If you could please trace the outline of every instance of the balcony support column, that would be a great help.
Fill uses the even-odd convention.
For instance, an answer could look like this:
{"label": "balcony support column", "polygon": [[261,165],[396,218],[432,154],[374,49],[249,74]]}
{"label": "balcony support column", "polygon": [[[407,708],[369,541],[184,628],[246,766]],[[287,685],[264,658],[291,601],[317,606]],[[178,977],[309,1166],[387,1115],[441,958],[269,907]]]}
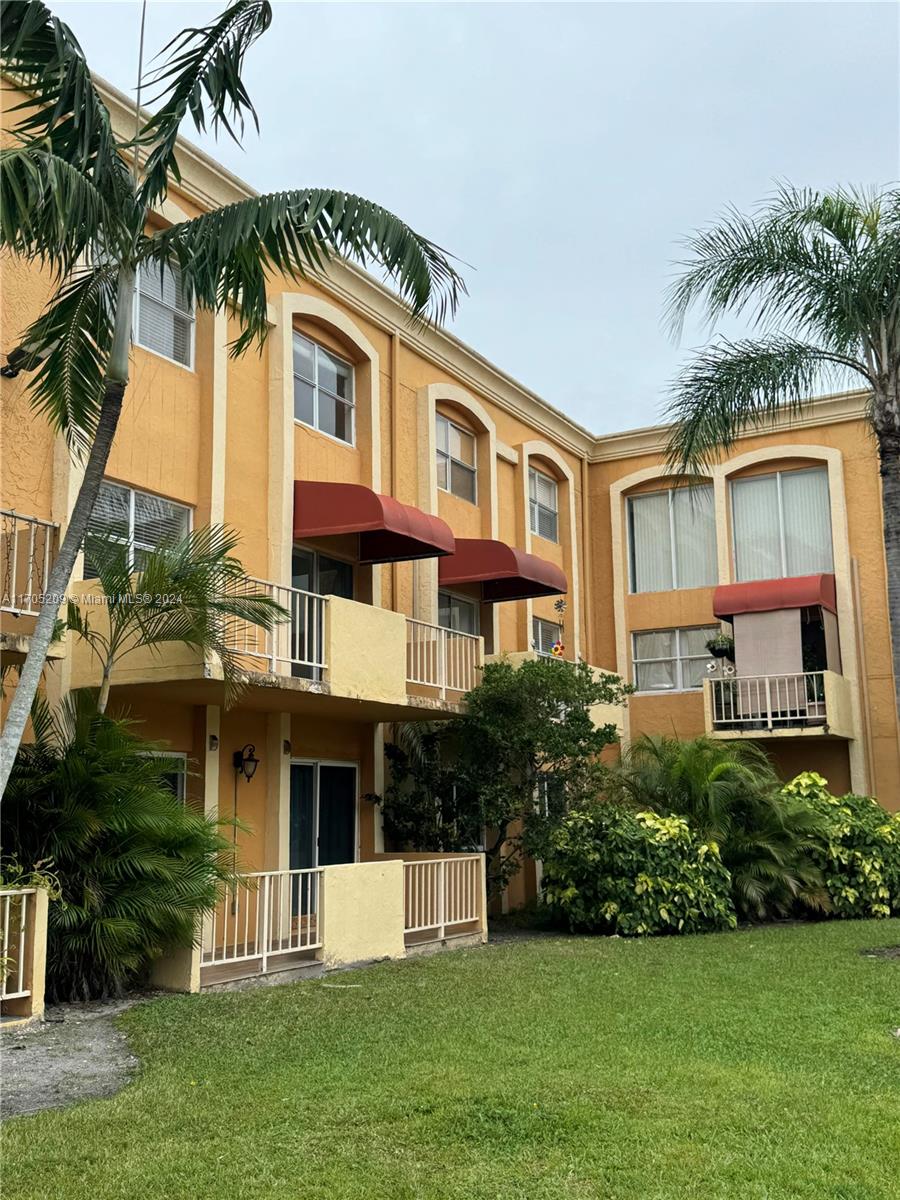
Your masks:
{"label": "balcony support column", "polygon": [[266,798],[265,839],[265,856],[266,868],[270,870],[287,870],[290,866],[290,774],[291,758],[290,747],[291,719],[289,714],[275,712],[266,714],[266,755],[268,766],[268,789]]}

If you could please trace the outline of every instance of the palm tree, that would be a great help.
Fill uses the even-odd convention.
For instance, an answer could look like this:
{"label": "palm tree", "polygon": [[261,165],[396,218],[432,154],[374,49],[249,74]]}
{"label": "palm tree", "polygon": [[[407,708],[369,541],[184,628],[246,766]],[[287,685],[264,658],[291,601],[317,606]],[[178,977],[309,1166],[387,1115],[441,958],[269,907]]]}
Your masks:
{"label": "palm tree", "polygon": [[738,340],[719,339],[696,354],[673,385],[668,414],[675,424],[667,451],[671,468],[689,473],[708,463],[719,447],[730,447],[744,430],[767,425],[780,413],[797,414],[822,385],[844,385],[855,379],[870,393],[868,413],[879,451],[895,690],[900,709],[900,189],[874,194],[844,190],[820,193],[783,186],[771,202],[751,217],[732,211],[717,225],[687,239],[688,257],[678,264],[684,269],[669,293],[669,317],[674,331],[680,331],[684,317],[695,304],[703,304],[710,323],[726,314],[751,315],[759,335]]}
{"label": "palm tree", "polygon": [[630,745],[618,767],[611,770],[607,781],[610,794],[634,805],[685,817],[701,838],[718,843],[722,861],[731,874],[734,905],[739,913],[754,920],[789,913],[797,902],[816,910],[828,906],[821,874],[812,859],[815,851],[827,837],[824,820],[812,807],[784,794],[765,752],[750,743],[720,741],[702,736],[688,741],[645,734]]}
{"label": "palm tree", "polygon": [[89,608],[70,601],[67,607],[67,627],[87,642],[101,666],[101,679],[96,710],[106,712],[113,669],[125,656],[143,647],[156,651],[165,644],[180,643],[207,655],[215,653],[222,665],[227,699],[232,702],[242,687],[241,657],[232,649],[228,636],[229,626],[251,624],[270,632],[278,622],[290,620],[290,613],[266,595],[254,591],[239,560],[232,555],[239,539],[235,533],[220,527],[198,529],[145,553],[136,572],[129,546],[120,540],[88,534],[85,545],[86,560],[105,600],[99,622],[91,618]]}
{"label": "palm tree", "polygon": [[141,740],[135,723],[98,714],[93,696],[82,691],[69,693],[54,712],[40,695],[33,708],[34,740],[17,755],[3,811],[2,838],[5,852],[26,868],[51,868],[62,892],[49,911],[47,986],[50,1000],[84,1000],[120,992],[137,981],[153,959],[175,947],[188,947],[195,941],[198,916],[212,911],[226,888],[237,885],[233,844],[224,834],[226,825],[175,796],[166,778],[182,766],[176,757],[167,757],[161,745]]}
{"label": "palm tree", "polygon": [[148,213],[165,199],[170,182],[180,178],[176,154],[180,126],[188,115],[197,129],[223,130],[238,141],[248,117],[256,123],[256,112],[240,77],[246,52],[272,22],[269,0],[235,0],[209,26],[186,29],[163,49],[161,62],[142,83],[155,89],[156,115],[141,111],[139,78],[134,139],[119,140],[73,31],[37,0],[4,0],[0,7],[0,56],[2,67],[28,94],[15,129],[16,144],[0,154],[0,244],[22,259],[39,263],[53,274],[55,290],[45,309],[7,358],[6,375],[32,369],[31,404],[65,435],[73,452],[86,459],[84,476],[60,550],[46,582],[46,596],[0,740],[0,795],[5,788],[38,685],[58,608],[53,600],[65,594],[103,477],[128,382],[133,297],[139,265],[173,263],[201,310],[232,313],[241,330],[230,350],[236,356],[266,337],[266,275],[280,272],[297,280],[322,271],[336,255],[382,267],[410,308],[410,320],[440,320],[454,309],[465,285],[445,253],[392,214],[364,198],[328,189],[294,190],[253,197],[158,231],[147,228]]}

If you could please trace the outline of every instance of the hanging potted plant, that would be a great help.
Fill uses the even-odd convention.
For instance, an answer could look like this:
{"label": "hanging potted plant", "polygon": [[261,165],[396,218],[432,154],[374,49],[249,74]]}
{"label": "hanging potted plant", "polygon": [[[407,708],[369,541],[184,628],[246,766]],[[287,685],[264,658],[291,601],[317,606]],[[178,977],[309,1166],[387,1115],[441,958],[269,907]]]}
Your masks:
{"label": "hanging potted plant", "polygon": [[734,661],[734,638],[724,633],[720,633],[706,642],[706,649],[716,658],[727,659],[732,662]]}

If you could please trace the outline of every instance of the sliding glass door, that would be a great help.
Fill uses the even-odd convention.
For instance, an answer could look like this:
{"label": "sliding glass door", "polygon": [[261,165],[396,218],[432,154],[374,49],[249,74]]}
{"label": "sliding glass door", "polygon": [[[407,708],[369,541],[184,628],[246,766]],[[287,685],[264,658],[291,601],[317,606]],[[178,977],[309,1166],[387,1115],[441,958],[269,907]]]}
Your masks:
{"label": "sliding glass door", "polygon": [[357,807],[357,769],[355,764],[324,762],[296,762],[291,764],[290,869],[303,869],[356,861],[357,845],[356,819]]}

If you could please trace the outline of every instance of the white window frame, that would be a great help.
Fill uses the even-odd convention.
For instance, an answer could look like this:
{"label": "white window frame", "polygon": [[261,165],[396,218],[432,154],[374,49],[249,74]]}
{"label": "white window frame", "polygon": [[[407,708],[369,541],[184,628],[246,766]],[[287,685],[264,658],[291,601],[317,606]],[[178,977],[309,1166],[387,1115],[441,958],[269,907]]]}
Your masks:
{"label": "white window frame", "polygon": [[[529,520],[531,533],[553,543],[559,544],[559,489],[558,482],[555,478],[533,466],[529,466]],[[539,501],[537,497],[539,482],[551,485],[554,504],[552,509]],[[554,533],[553,537],[548,537],[540,531],[539,513],[542,511],[552,517]]]}
{"label": "white window frame", "polygon": [[[480,636],[480,605],[479,601],[469,596],[465,596],[446,589],[440,588],[438,594],[438,614],[440,614],[441,598],[445,597],[454,602],[468,606],[473,610],[474,618],[474,630],[471,636]],[[455,632],[465,633],[468,631],[454,630],[449,626],[439,626]]]}
{"label": "white window frame", "polygon": [[[140,272],[135,281],[133,305],[133,338],[135,345],[152,354],[185,370],[195,372],[196,326],[196,304],[191,304],[189,311],[183,311],[154,297],[154,301],[174,316],[188,321],[189,337],[189,361],[184,363],[145,343],[140,340]],[[148,269],[153,269],[161,264],[151,263]],[[169,264],[162,264],[164,270]]]}
{"label": "white window frame", "polygon": [[170,760],[179,760],[183,765],[181,771],[177,773],[179,778],[179,784],[178,789],[175,793],[177,799],[182,803],[186,803],[186,788],[188,752],[152,750],[139,752],[144,756],[163,758]]}
{"label": "white window frame", "polygon": [[[664,494],[668,496],[668,519],[672,581],[672,588],[663,590],[684,590],[678,581],[678,570],[676,542],[674,499],[675,488],[666,488],[627,497],[626,524],[628,554],[629,594],[661,594],[648,591],[640,592],[636,591],[632,506],[634,501],[638,501],[646,497]],[[682,490],[708,489],[713,495],[713,503],[715,504],[714,488],[712,484],[694,484]],[[691,585],[691,588],[706,586],[713,587],[717,581],[715,577],[708,585]],[[718,533],[714,528],[714,538]]]}
{"label": "white window frame", "polygon": [[[458,424],[444,414],[437,412],[435,420],[435,442],[436,460],[443,459],[447,461],[447,469],[446,474],[447,486],[443,487],[438,483],[438,490],[451,494],[464,501],[478,505],[477,436],[473,431]],[[474,465],[462,461],[456,458],[447,450],[442,449],[438,443],[438,431],[442,422],[458,431],[456,432],[472,440]],[[455,464],[470,474],[473,480],[473,498],[453,492],[451,464]]]}
{"label": "white window frame", "polygon": [[[356,448],[356,381],[354,364],[335,353],[330,348],[321,345],[302,331],[293,329],[292,352],[294,339],[301,338],[313,347],[315,380],[309,380],[292,369],[292,378],[295,384],[298,378],[313,389],[313,423],[309,423],[296,416],[296,401],[292,395],[294,423],[308,429],[312,429],[342,446]],[[349,416],[351,436],[348,441],[319,427],[319,396],[320,390],[337,403],[349,409]],[[327,354],[349,370],[351,396],[349,400],[338,396],[319,384],[319,353]]]}
{"label": "white window frame", "polygon": [[552,658],[556,657],[549,651],[541,650],[541,638],[538,633],[542,626],[551,627],[556,630],[556,635],[554,638],[554,643],[562,640],[563,627],[561,623],[551,621],[551,620],[533,615],[532,620],[532,647],[539,657]]}
{"label": "white window frame", "polygon": [[[632,630],[631,637],[632,681],[639,695],[666,695],[702,692],[702,681],[699,686],[687,685],[685,681],[684,664],[702,659],[712,659],[708,652],[701,654],[683,655],[681,649],[682,634],[699,630],[709,631],[710,639],[722,631],[719,625],[704,626],[668,627],[645,630]],[[661,663],[675,663],[676,685],[671,688],[638,689],[638,665]],[[673,633],[675,637],[674,655],[649,658],[637,658],[635,652],[637,636],[650,633]]]}
{"label": "white window frame", "polygon": [[[168,497],[138,489],[111,479],[103,479],[100,487],[105,484],[126,490],[128,494],[128,534],[126,539],[113,534],[109,535],[110,540],[127,546],[129,571],[135,571],[135,550],[141,550],[152,553],[157,547],[143,542],[138,545],[135,541],[135,502],[138,495],[154,500],[162,500],[176,508],[184,510],[187,514],[187,533],[191,533],[193,520],[193,507]],[[89,527],[86,536],[92,534]]]}
{"label": "white window frame", "polygon": [[828,487],[829,507],[829,533],[831,541],[831,567],[822,573],[832,573],[834,569],[834,534],[831,507],[831,481],[827,466],[813,466],[790,470],[778,470],[743,476],[729,480],[729,507],[732,568],[734,579],[739,582],[756,582],[752,580],[740,581],[738,570],[738,555],[734,514],[734,487],[747,480],[760,480],[775,477],[779,526],[779,549],[782,579],[789,578],[787,562],[787,543],[784,516],[784,507],[782,481],[784,475],[818,472],[825,474]]}

